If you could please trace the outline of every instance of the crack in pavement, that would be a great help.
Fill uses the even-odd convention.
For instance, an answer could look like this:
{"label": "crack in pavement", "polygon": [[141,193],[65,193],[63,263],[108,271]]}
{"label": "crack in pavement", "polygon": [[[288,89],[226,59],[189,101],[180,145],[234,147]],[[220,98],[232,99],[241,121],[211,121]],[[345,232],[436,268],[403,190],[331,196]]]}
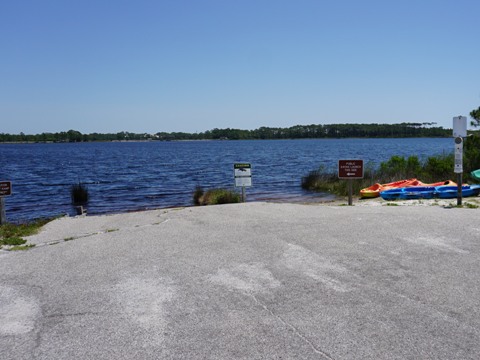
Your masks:
{"label": "crack in pavement", "polygon": [[287,327],[291,329],[296,336],[309,345],[312,350],[316,353],[320,355],[324,358],[330,360],[336,360],[325,352],[319,349],[303,334],[294,326],[282,318],[281,316],[277,315],[262,302],[256,298],[256,296],[252,294],[248,295],[259,305],[272,316],[274,317]]}

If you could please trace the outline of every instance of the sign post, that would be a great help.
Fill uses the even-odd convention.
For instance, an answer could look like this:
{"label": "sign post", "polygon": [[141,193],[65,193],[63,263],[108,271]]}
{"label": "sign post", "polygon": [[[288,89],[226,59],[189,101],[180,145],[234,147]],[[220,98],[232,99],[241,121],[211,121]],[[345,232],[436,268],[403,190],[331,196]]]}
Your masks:
{"label": "sign post", "polygon": [[457,206],[462,206],[462,194],[463,172],[463,142],[467,135],[467,117],[463,116],[453,117],[453,135],[455,139],[455,154],[454,171],[457,175]]}
{"label": "sign post", "polygon": [[242,187],[242,202],[246,202],[246,198],[245,187],[249,187],[252,186],[251,173],[251,164],[249,163],[235,163],[234,166],[234,170],[235,186],[238,187]]}
{"label": "sign post", "polygon": [[363,179],[364,173],[363,160],[339,160],[338,165],[338,179],[344,179],[348,180],[348,204],[350,207],[353,203],[353,179]]}
{"label": "sign post", "polygon": [[0,225],[2,225],[6,223],[6,212],[4,196],[10,196],[12,187],[10,181],[0,181]]}

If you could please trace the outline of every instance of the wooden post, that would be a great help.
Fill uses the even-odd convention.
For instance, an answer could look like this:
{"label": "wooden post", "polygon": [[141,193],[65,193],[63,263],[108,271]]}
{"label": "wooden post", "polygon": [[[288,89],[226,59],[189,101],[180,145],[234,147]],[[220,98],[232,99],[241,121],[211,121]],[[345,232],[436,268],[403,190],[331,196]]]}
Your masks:
{"label": "wooden post", "polygon": [[353,181],[354,180],[350,179],[348,181],[348,205],[351,206],[353,205],[353,199],[352,201],[353,191]]}
{"label": "wooden post", "polygon": [[6,221],[6,216],[5,201],[4,197],[0,197],[0,225],[6,224],[7,220]]}

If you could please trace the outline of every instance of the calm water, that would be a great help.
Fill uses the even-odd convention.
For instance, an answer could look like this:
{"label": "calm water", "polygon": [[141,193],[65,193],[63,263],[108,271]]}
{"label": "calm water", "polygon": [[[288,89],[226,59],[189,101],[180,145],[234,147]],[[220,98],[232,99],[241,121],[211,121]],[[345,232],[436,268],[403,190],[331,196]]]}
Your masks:
{"label": "calm water", "polygon": [[18,221],[41,217],[75,213],[70,200],[70,185],[80,181],[89,185],[90,201],[87,207],[89,214],[96,214],[191,205],[193,191],[197,185],[207,188],[218,187],[233,188],[233,163],[238,162],[251,162],[253,187],[247,189],[247,201],[262,200],[285,201],[317,201],[328,198],[329,194],[317,194],[304,191],[300,188],[301,177],[322,165],[335,171],[339,159],[360,159],[377,165],[395,155],[424,157],[453,151],[453,140],[448,138],[431,139],[344,139],[237,141],[161,142],[49,144],[0,144],[0,180],[12,181],[13,195],[5,198],[8,221]]}

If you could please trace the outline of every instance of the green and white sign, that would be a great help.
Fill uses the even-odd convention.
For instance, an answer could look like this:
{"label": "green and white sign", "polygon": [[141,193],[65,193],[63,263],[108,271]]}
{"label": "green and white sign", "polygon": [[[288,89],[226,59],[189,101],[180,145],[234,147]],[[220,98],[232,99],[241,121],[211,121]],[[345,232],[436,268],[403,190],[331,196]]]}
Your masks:
{"label": "green and white sign", "polygon": [[235,163],[234,166],[234,170],[235,186],[238,187],[248,187],[252,186],[251,173],[251,164],[249,163]]}

